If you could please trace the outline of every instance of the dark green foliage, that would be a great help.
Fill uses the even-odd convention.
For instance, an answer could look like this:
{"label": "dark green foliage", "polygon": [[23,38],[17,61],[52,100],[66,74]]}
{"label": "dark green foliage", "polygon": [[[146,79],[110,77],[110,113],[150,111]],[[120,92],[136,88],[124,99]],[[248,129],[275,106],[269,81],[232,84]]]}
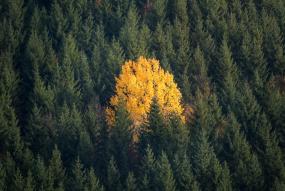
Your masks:
{"label": "dark green foliage", "polygon": [[65,175],[65,171],[63,165],[62,166],[61,154],[57,147],[58,146],[56,146],[52,153],[52,157],[49,162],[49,166],[47,171],[49,180],[47,181],[51,181],[50,183],[52,187],[52,189],[62,189],[65,179],[64,180]]}
{"label": "dark green foliage", "polygon": [[[281,0],[230,0],[136,0],[37,0],[0,0],[0,191],[13,190],[39,191],[90,190],[206,190],[285,190],[285,46],[285,3]],[[105,110],[115,90],[115,83],[124,62],[129,59],[135,59],[140,56],[158,59],[165,70],[172,73],[183,96],[183,105],[185,109],[185,123],[174,114],[163,116],[155,97],[145,122],[141,127],[135,128],[122,102],[115,112],[115,123],[111,125],[106,124]]]}
{"label": "dark green foliage", "polygon": [[131,171],[128,175],[127,179],[126,180],[126,191],[136,191],[137,189],[136,181],[133,173]]}
{"label": "dark green foliage", "polygon": [[177,190],[176,189],[176,185],[172,170],[168,160],[167,156],[163,151],[162,153],[159,160],[157,162],[157,168],[156,166],[157,172],[157,184],[158,190],[173,191]]}
{"label": "dark green foliage", "polygon": [[92,191],[104,191],[103,187],[100,184],[98,179],[95,174],[93,169],[91,168],[89,171],[88,175],[87,176],[87,184],[85,188],[85,190]]}
{"label": "dark green foliage", "polygon": [[[130,129],[132,124],[129,118],[129,116],[128,112],[125,108],[123,103],[120,103],[120,104],[115,114],[115,123],[110,132],[110,151],[112,155],[113,155],[122,177],[124,179],[127,177],[130,163],[128,155],[130,146],[131,146],[132,135]],[[135,133],[137,132],[132,132]]]}
{"label": "dark green foliage", "polygon": [[176,180],[178,190],[189,190],[198,191],[199,189],[198,183],[197,182],[194,177],[191,166],[190,161],[187,156],[188,155],[184,155],[184,156],[180,158],[177,155],[174,161],[174,176]]}
{"label": "dark green foliage", "polygon": [[224,38],[220,47],[219,54],[219,63],[217,67],[216,77],[214,79],[217,83],[218,88],[221,95],[220,97],[222,98],[221,103],[225,110],[231,110],[230,107],[235,107],[236,103],[235,103],[237,87],[238,85],[238,76],[239,78],[238,71],[236,65],[233,60],[230,47],[228,45],[226,36],[224,36]]}
{"label": "dark green foliage", "polygon": [[229,165],[230,170],[232,171],[233,181],[233,186],[240,189],[253,190],[257,190],[261,189],[263,184],[262,171],[260,164],[256,155],[252,150],[250,146],[246,140],[243,134],[240,130],[240,127],[233,114],[229,118],[229,122],[226,131],[224,153],[225,158]]}
{"label": "dark green foliage", "polygon": [[167,142],[168,132],[169,130],[165,127],[162,115],[156,99],[153,99],[153,101],[151,105],[150,111],[148,115],[148,121],[146,125],[145,130],[147,132],[143,132],[141,140],[144,147],[148,145],[151,145],[155,156],[159,156],[166,146]]}
{"label": "dark green foliage", "polygon": [[34,189],[34,184],[35,184],[31,173],[29,170],[28,173],[25,184],[24,191],[33,191]]}
{"label": "dark green foliage", "polygon": [[17,171],[16,169],[13,180],[13,183],[12,187],[10,187],[12,190],[19,191],[23,189],[25,184],[24,179],[24,178],[21,173],[19,169],[17,167]]}
{"label": "dark green foliage", "polygon": [[72,177],[74,177],[70,180],[73,181],[69,184],[71,185],[70,190],[78,191],[82,191],[84,190],[84,186],[86,179],[86,175],[82,165],[78,157],[73,166]]}
{"label": "dark green foliage", "polygon": [[113,157],[112,156],[108,164],[107,171],[107,190],[118,190],[118,191],[122,189],[122,186],[120,178],[121,178],[120,173],[117,166],[115,161]]}
{"label": "dark green foliage", "polygon": [[141,169],[141,174],[142,179],[141,184],[141,190],[155,190],[156,186],[157,186],[155,180],[156,182],[156,173],[155,164],[156,160],[154,156],[153,152],[149,145],[148,145],[146,149],[144,157],[142,162]]}

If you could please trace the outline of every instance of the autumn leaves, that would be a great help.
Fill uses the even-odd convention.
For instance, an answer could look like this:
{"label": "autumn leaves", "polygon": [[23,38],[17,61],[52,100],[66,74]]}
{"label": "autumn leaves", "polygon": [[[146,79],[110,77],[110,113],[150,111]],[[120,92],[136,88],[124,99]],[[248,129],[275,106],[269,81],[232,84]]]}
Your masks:
{"label": "autumn leaves", "polygon": [[147,120],[147,115],[150,109],[153,99],[155,99],[160,107],[161,113],[166,119],[168,115],[174,113],[184,120],[182,114],[183,110],[181,103],[182,96],[174,80],[173,75],[168,72],[163,70],[160,66],[159,61],[155,59],[147,59],[143,57],[139,57],[136,61],[126,61],[122,68],[121,74],[116,79],[115,95],[110,99],[110,106],[106,110],[107,116],[107,120],[110,125],[114,123],[114,113],[120,102],[123,102],[135,126],[139,126],[140,125]]}

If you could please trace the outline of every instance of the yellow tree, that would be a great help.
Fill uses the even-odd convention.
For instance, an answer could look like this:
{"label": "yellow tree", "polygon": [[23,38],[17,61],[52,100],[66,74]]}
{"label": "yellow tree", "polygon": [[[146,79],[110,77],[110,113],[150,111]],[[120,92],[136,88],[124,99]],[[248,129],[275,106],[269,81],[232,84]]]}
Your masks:
{"label": "yellow tree", "polygon": [[147,117],[153,98],[156,99],[161,111],[163,117],[167,118],[170,114],[174,113],[179,116],[184,120],[183,114],[183,108],[181,105],[181,100],[182,96],[174,80],[173,75],[168,72],[163,70],[160,66],[159,61],[155,59],[147,59],[143,57],[139,57],[136,61],[127,61],[122,67],[121,73],[116,80],[115,94],[110,100],[110,107],[106,109],[107,115],[107,119],[109,124],[113,124],[114,120],[114,113],[120,101],[123,101],[132,121],[133,121],[135,127],[139,126],[144,122],[146,122]]}

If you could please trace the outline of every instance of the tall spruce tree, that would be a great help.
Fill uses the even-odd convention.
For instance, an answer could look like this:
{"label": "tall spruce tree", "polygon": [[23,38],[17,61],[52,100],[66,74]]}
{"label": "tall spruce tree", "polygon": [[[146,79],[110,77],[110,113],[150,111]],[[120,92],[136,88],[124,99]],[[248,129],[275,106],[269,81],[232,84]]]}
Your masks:
{"label": "tall spruce tree", "polygon": [[174,160],[174,176],[176,180],[178,190],[189,190],[198,191],[199,189],[198,183],[195,178],[193,174],[191,164],[189,159],[186,154],[182,156],[184,157],[178,157],[178,155],[177,154]]}
{"label": "tall spruce tree", "polygon": [[[129,156],[129,149],[132,143],[132,139],[131,126],[132,124],[129,118],[129,116],[128,112],[125,108],[125,106],[123,102],[122,101],[117,108],[115,115],[115,122],[114,127],[111,127],[110,136],[110,150],[112,155],[113,155],[121,175],[122,179],[123,179],[127,178],[129,169],[129,166],[131,161],[128,160]],[[134,136],[136,136],[135,133]]]}
{"label": "tall spruce tree", "polygon": [[52,188],[50,189],[61,190],[62,190],[64,185],[65,177],[65,170],[63,166],[61,158],[61,154],[56,145],[52,153],[52,157],[49,162],[48,171],[48,176],[50,179]]}
{"label": "tall spruce tree", "polygon": [[224,144],[224,154],[223,154],[232,173],[233,179],[233,187],[245,190],[260,190],[263,186],[262,169],[259,161],[258,160],[257,155],[253,152],[244,135],[240,130],[240,126],[235,117],[233,113],[229,117],[229,121],[228,126],[226,130],[226,134]]}
{"label": "tall spruce tree", "polygon": [[157,167],[157,176],[158,174],[157,181],[157,185],[159,190],[171,191],[175,191],[176,189],[176,185],[172,170],[172,169],[169,163],[167,156],[163,151],[160,157],[158,161],[157,159],[156,169]]}
{"label": "tall spruce tree", "polygon": [[100,185],[99,181],[95,174],[93,169],[91,168],[88,173],[87,176],[87,182],[85,188],[85,190],[92,191],[103,191],[104,189],[102,185]]}
{"label": "tall spruce tree", "polygon": [[122,190],[121,178],[120,173],[117,166],[115,161],[113,157],[111,157],[111,158],[108,165],[107,176],[107,190]]}

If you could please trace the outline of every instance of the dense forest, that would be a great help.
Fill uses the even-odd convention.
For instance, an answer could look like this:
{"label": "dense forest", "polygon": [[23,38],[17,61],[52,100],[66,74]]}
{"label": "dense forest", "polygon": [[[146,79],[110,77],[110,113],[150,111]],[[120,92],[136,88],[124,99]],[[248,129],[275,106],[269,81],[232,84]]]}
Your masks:
{"label": "dense forest", "polygon": [[[285,0],[0,0],[0,191],[83,191],[188,190],[202,191],[259,190],[285,191]],[[164,88],[173,87],[156,93],[157,88],[151,89],[143,86],[133,94],[132,105],[125,104],[130,96],[118,88],[120,84],[133,85],[134,81],[126,71],[136,70],[124,64],[142,62],[146,68],[153,62],[152,73],[145,73],[149,78],[158,79]],[[150,104],[137,106],[133,99],[137,98],[143,99]],[[143,116],[136,122],[137,112],[141,112]],[[174,100],[164,101],[169,93]],[[140,78],[145,79],[143,71],[140,67]],[[164,105],[170,102],[173,104],[164,109]],[[107,110],[113,117],[108,119]],[[140,107],[147,109],[137,111]],[[167,117],[164,111],[169,111]]]}

